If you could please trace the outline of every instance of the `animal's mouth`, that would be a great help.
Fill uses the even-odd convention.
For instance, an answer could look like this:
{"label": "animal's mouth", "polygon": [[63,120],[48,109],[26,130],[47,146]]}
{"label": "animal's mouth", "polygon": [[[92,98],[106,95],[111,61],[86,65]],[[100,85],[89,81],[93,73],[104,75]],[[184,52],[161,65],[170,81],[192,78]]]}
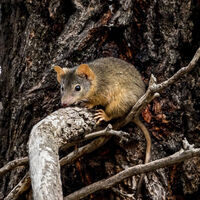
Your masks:
{"label": "animal's mouth", "polygon": [[75,103],[71,103],[69,104],[65,103],[61,103],[62,107],[65,107],[63,108],[68,107],[71,106],[69,107],[77,106],[77,105],[76,101]]}
{"label": "animal's mouth", "polygon": [[83,100],[77,101],[72,104],[74,106],[78,106],[83,107],[85,104],[86,103],[89,101],[85,99]]}
{"label": "animal's mouth", "polygon": [[83,100],[73,102],[67,101],[62,101],[61,103],[62,107],[65,107],[63,108],[68,107],[70,106],[71,107],[78,106],[82,106],[80,107],[84,106],[85,103],[89,101],[85,99]]}

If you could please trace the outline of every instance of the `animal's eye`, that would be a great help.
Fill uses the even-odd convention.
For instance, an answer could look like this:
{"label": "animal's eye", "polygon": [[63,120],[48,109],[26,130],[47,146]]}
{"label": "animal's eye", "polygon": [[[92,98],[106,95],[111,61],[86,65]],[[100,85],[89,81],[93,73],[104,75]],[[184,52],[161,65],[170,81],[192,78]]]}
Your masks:
{"label": "animal's eye", "polygon": [[76,85],[75,87],[75,91],[80,91],[81,89],[80,85]]}

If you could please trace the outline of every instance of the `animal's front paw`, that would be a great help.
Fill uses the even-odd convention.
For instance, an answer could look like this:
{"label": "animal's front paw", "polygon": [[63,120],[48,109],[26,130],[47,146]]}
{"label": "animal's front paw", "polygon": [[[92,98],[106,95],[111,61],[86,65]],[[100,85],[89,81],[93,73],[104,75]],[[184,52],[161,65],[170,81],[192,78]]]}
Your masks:
{"label": "animal's front paw", "polygon": [[109,118],[106,113],[105,114],[104,110],[100,109],[96,111],[94,119],[97,120],[97,124],[98,124],[102,121],[109,121],[110,120],[110,116]]}

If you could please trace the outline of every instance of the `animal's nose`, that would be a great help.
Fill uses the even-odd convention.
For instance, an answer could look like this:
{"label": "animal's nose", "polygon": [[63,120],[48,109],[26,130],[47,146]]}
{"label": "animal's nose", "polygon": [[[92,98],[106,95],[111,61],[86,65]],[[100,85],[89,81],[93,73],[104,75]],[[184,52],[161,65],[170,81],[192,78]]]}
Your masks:
{"label": "animal's nose", "polygon": [[67,107],[67,103],[61,103],[62,107]]}

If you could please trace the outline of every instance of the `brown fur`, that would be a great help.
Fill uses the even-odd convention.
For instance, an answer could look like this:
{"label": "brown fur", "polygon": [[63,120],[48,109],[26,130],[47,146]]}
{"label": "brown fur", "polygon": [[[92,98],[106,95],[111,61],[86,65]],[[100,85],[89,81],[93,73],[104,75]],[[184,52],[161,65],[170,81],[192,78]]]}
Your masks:
{"label": "brown fur", "polygon": [[[141,77],[139,73],[134,66],[120,59],[109,57],[107,58],[101,58],[94,61],[86,64],[82,64],[75,69],[74,73],[78,76],[85,76],[91,83],[90,89],[85,94],[82,98],[87,99],[90,108],[95,106],[100,105],[105,107],[105,112],[111,119],[125,116],[131,108],[144,93],[145,91],[145,87]],[[70,70],[65,70],[68,68],[63,68],[63,70],[58,66],[53,67],[57,73],[58,82],[60,82],[61,78],[64,77],[63,74],[67,74]],[[77,97],[77,101],[80,101],[81,99]],[[67,94],[70,94],[69,90]],[[66,83],[69,84],[69,82]]]}
{"label": "brown fur", "polygon": [[126,62],[119,59],[113,58],[102,58],[94,61],[88,64],[91,69],[96,75],[96,87],[93,87],[88,96],[89,101],[96,105],[101,105],[105,107],[105,111],[107,115],[113,118],[121,117],[127,114],[131,108],[136,102],[145,92],[145,87],[141,77],[138,71],[134,67],[134,66]]}

